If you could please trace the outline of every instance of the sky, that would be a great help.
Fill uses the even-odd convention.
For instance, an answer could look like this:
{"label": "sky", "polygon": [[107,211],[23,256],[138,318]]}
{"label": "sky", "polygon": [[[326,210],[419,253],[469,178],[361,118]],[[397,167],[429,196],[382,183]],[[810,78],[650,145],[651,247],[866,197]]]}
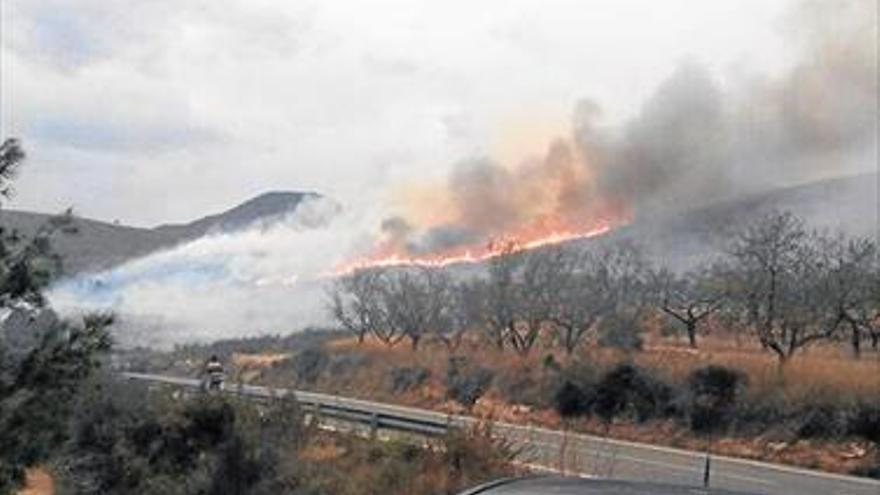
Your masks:
{"label": "sky", "polygon": [[723,86],[749,76],[782,73],[792,64],[797,48],[786,34],[790,1],[746,0],[590,0],[378,1],[160,0],[3,0],[0,4],[0,123],[3,137],[20,137],[29,156],[10,207],[51,212],[72,206],[81,216],[142,226],[184,221],[229,208],[265,190],[307,190],[321,192],[348,206],[388,201],[395,184],[447,175],[457,161],[487,155],[505,164],[543,153],[551,139],[571,132],[572,110],[583,100],[599,102],[601,124],[611,126],[634,117],[655,89],[683,63],[699,63]]}

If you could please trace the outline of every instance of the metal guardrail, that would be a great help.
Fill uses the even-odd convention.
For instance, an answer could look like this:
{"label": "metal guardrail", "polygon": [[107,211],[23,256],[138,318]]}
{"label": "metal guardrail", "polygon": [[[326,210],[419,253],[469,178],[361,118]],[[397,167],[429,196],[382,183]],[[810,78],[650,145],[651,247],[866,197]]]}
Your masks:
{"label": "metal guardrail", "polygon": [[[447,433],[450,425],[455,424],[463,425],[469,422],[467,418],[437,414],[421,414],[417,419],[410,414],[398,414],[393,411],[376,411],[374,405],[326,394],[279,389],[257,386],[233,384],[224,388],[223,393],[261,400],[268,400],[293,394],[306,412],[321,418],[330,418],[349,423],[366,426],[373,430],[381,429],[430,436],[441,436]],[[201,382],[195,379],[175,378],[147,374],[126,372],[121,375],[130,380],[137,380],[152,383],[195,389],[201,388]]]}

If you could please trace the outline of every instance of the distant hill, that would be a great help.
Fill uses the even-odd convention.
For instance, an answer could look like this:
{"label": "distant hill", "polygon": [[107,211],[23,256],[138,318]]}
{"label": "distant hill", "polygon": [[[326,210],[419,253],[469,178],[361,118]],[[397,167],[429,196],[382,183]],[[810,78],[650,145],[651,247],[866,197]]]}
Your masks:
{"label": "distant hill", "polygon": [[269,192],[256,197],[222,213],[208,216],[186,224],[161,225],[152,230],[161,234],[168,235],[173,238],[185,240],[194,239],[213,232],[229,232],[245,229],[258,224],[271,224],[283,219],[287,215],[293,212],[304,199],[321,197],[317,194],[309,192]]}
{"label": "distant hill", "polygon": [[[135,228],[86,219],[78,218],[75,221],[78,232],[74,234],[55,235],[52,242],[53,250],[62,256],[65,272],[75,273],[105,269],[134,258],[140,257],[175,244],[175,239],[150,229]],[[1,210],[0,215],[0,223],[4,228],[17,230],[23,237],[30,238],[44,224],[49,220],[50,215],[14,210]]]}
{"label": "distant hill", "polygon": [[[245,229],[260,223],[270,224],[294,212],[303,199],[321,197],[317,194],[306,192],[271,192],[256,197],[229,210],[202,218],[186,224],[164,225],[154,228],[137,228],[80,218],[76,218],[77,234],[59,235],[53,240],[53,249],[62,256],[66,273],[71,274],[104,270],[130,260],[215,232],[230,232]],[[16,230],[26,237],[32,236],[38,228],[49,220],[50,215],[16,210],[0,210],[0,226]]]}
{"label": "distant hill", "polygon": [[[579,242],[605,242],[624,239],[635,240],[644,246],[656,261],[678,268],[689,267],[710,254],[717,253],[723,233],[735,226],[773,210],[788,210],[802,217],[812,226],[843,231],[851,234],[876,237],[878,233],[878,174],[871,174],[825,180],[748,196],[672,215],[643,214],[630,225],[617,229],[599,239]],[[79,234],[59,236],[53,244],[62,256],[68,274],[98,271],[215,232],[230,232],[275,223],[295,211],[304,199],[321,197],[311,192],[270,192],[256,197],[228,210],[184,224],[162,225],[151,229],[130,227],[85,219],[78,219]],[[0,224],[29,235],[49,219],[49,215],[11,210],[0,210]]]}
{"label": "distant hill", "polygon": [[615,230],[603,238],[607,240],[632,239],[643,245],[656,260],[668,265],[681,268],[690,266],[718,250],[724,242],[725,233],[749,221],[773,211],[789,211],[804,219],[808,225],[815,228],[874,238],[878,238],[878,173],[860,175],[824,180],[747,196],[731,201],[727,201],[669,216],[642,215],[628,226]]}

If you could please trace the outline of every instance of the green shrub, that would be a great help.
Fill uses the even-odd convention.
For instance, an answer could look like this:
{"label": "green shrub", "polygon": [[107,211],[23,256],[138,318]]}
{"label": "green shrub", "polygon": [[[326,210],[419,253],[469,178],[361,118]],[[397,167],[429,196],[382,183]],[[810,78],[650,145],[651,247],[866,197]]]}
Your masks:
{"label": "green shrub", "polygon": [[607,372],[597,384],[591,410],[607,422],[619,416],[631,417],[640,422],[659,416],[667,416],[673,414],[673,389],[668,385],[632,364],[621,364]]}
{"label": "green shrub", "polygon": [[554,409],[564,418],[580,416],[588,413],[590,404],[588,398],[581,388],[566,379],[554,394]]}
{"label": "green shrub", "polygon": [[751,394],[744,397],[734,405],[734,410],[731,414],[732,418],[731,426],[739,435],[754,436],[760,435],[771,429],[780,427],[789,421],[791,415],[783,390],[774,390],[769,393],[763,394]]}
{"label": "green shrub", "polygon": [[795,414],[796,428],[796,435],[800,438],[825,438],[830,439],[839,438],[846,435],[849,421],[847,412],[842,408],[838,406],[829,404],[814,404],[803,408]]}
{"label": "green shrub", "polygon": [[412,367],[401,367],[393,368],[390,372],[390,387],[392,392],[397,393],[405,392],[422,386],[429,380],[431,373],[429,369],[419,366]]}
{"label": "green shrub", "polygon": [[559,378],[552,390],[552,404],[555,410],[563,417],[570,417],[590,414],[596,396],[596,389],[599,379],[599,374],[595,367],[589,363],[582,361],[576,361],[560,371]]}
{"label": "green shrub", "polygon": [[466,359],[459,357],[450,357],[447,370],[446,379],[447,395],[457,402],[469,408],[487,391],[493,380],[495,375],[494,371],[483,367],[471,368]]}
{"label": "green shrub", "polygon": [[298,382],[310,385],[315,384],[328,365],[329,359],[326,352],[320,348],[308,348],[296,355],[293,361],[294,370]]}
{"label": "green shrub", "polygon": [[[848,426],[848,432],[853,435],[860,436],[875,443],[880,447],[880,403],[861,402],[856,406],[854,414],[850,420]],[[877,470],[880,471],[880,465]]]}
{"label": "green shrub", "polygon": [[74,435],[61,454],[60,462],[66,467],[59,481],[72,493],[144,494],[235,494],[278,493],[290,474],[280,469],[281,463],[296,457],[296,447],[301,444],[303,434],[302,417],[294,398],[273,399],[267,404],[259,405],[213,394],[184,395],[152,393],[145,388],[107,378],[80,399],[73,429]]}
{"label": "green shrub", "polygon": [[694,370],[688,377],[688,415],[690,428],[695,432],[707,433],[728,427],[735,411],[735,406],[738,399],[747,382],[745,375],[737,370],[715,365],[711,365]]}

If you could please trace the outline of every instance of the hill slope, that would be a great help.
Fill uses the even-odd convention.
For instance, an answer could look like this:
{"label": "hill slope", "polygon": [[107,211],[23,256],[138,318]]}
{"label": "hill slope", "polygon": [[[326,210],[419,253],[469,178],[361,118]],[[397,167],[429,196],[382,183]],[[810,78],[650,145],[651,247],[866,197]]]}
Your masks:
{"label": "hill slope", "polygon": [[[82,218],[76,218],[77,234],[58,235],[52,240],[54,250],[62,256],[66,273],[71,274],[104,270],[133,259],[215,232],[230,232],[245,229],[259,223],[272,223],[293,212],[304,199],[320,197],[314,193],[288,192],[271,192],[256,197],[227,211],[202,218],[186,224],[160,226],[152,229],[131,227]],[[16,230],[26,237],[32,236],[40,226],[46,223],[52,215],[14,210],[1,210],[0,215],[0,225],[11,230]]]}
{"label": "hill slope", "polygon": [[158,233],[185,240],[194,239],[213,232],[228,232],[242,230],[258,224],[270,224],[282,219],[287,215],[293,212],[302,201],[310,198],[314,199],[321,196],[310,192],[269,192],[256,197],[222,213],[208,216],[186,224],[177,224],[161,225],[152,230]]}
{"label": "hill slope", "polygon": [[724,240],[724,234],[737,226],[773,211],[789,211],[804,219],[810,227],[844,232],[853,235],[878,238],[878,173],[860,175],[824,180],[762,193],[720,203],[670,216],[661,217],[644,215],[628,226],[617,230],[605,236],[606,240],[631,239],[643,244],[654,258],[673,267],[686,267],[692,265],[709,254],[717,252]]}
{"label": "hill slope", "polygon": [[[154,230],[130,227],[81,218],[75,220],[78,232],[74,234],[60,234],[55,236],[52,241],[53,250],[61,255],[66,273],[78,273],[86,271],[96,271],[108,268],[134,258],[140,257],[175,244],[175,239]],[[2,210],[0,214],[0,223],[5,228],[18,231],[25,237],[30,237],[44,224],[50,219],[51,215],[13,210]]]}
{"label": "hill slope", "polygon": [[[721,234],[734,226],[772,210],[788,210],[804,218],[810,225],[857,235],[876,237],[878,232],[878,173],[818,181],[793,187],[774,190],[669,216],[642,215],[631,224],[602,237],[602,242],[624,239],[635,240],[644,245],[655,260],[675,267],[688,267],[709,254],[717,251]],[[66,271],[71,274],[103,270],[135,258],[216,232],[230,232],[277,222],[295,210],[303,200],[321,196],[311,192],[271,192],[256,197],[226,211],[184,224],[162,225],[152,229],[136,228],[78,218],[79,234],[58,237],[53,246],[64,258]],[[28,236],[49,219],[49,215],[4,209],[0,214],[0,225],[18,230]]]}

